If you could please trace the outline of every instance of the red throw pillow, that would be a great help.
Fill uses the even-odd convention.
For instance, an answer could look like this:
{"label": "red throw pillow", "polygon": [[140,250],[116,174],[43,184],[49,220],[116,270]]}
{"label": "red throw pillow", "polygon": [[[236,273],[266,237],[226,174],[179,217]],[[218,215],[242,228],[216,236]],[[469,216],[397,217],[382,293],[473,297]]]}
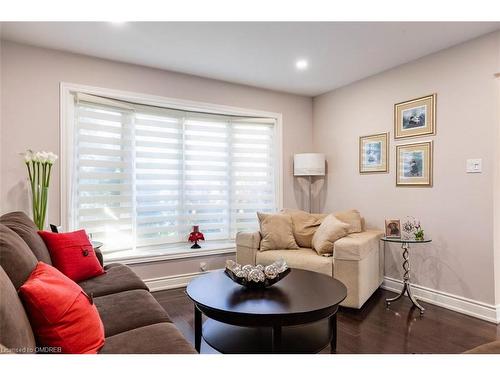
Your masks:
{"label": "red throw pillow", "polygon": [[74,281],[79,282],[106,273],[99,262],[92,245],[89,240],[85,230],[77,230],[79,231],[64,233],[55,233],[44,231],[37,232],[43,239],[49,250],[53,265],[64,274]]}
{"label": "red throw pillow", "polygon": [[97,310],[92,301],[78,285],[55,268],[42,262],[39,262],[27,280],[19,289],[20,296],[24,303],[29,319],[37,340],[37,344],[44,347],[51,347],[53,352],[59,352],[58,347],[62,353],[81,354],[85,353],[90,354],[96,353],[104,344],[105,338],[103,325]]}

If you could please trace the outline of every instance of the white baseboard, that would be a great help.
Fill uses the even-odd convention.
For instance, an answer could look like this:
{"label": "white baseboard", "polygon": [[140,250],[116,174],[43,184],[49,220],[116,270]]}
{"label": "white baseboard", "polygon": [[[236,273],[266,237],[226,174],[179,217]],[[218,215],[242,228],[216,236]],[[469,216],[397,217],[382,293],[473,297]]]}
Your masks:
{"label": "white baseboard", "polygon": [[211,271],[199,272],[169,276],[147,279],[143,280],[150,290],[152,292],[171,289],[179,288],[187,286],[190,281],[196,277],[204,274]]}
{"label": "white baseboard", "polygon": [[[412,290],[414,295],[419,299],[425,302],[429,303],[461,313],[468,315],[490,322],[498,324],[500,323],[500,305],[492,305],[466,298],[440,291],[418,285],[412,284]],[[402,288],[403,284],[401,280],[385,276],[383,281],[382,288],[394,292],[399,292]]]}

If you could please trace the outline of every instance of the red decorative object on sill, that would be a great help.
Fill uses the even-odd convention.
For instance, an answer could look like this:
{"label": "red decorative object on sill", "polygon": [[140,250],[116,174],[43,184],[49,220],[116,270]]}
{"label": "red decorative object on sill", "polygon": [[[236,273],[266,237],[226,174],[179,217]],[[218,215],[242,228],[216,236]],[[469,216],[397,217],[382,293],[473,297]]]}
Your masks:
{"label": "red decorative object on sill", "polygon": [[202,240],[204,241],[205,239],[203,233],[202,234],[199,230],[199,226],[193,226],[193,231],[190,233],[189,238],[189,242],[194,242],[194,244],[190,247],[193,249],[198,249],[202,247],[198,244],[198,241]]}

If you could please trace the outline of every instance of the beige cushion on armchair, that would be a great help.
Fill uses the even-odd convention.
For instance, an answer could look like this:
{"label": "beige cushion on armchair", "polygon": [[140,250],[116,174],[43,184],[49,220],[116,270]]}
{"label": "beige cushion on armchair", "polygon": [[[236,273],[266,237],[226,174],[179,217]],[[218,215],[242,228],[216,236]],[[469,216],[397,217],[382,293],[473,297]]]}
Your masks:
{"label": "beige cushion on armchair", "polygon": [[363,232],[362,231],[362,219],[360,214],[358,210],[352,209],[350,210],[334,213],[335,217],[341,221],[345,223],[349,224],[348,234]]}
{"label": "beige cushion on armchair", "polygon": [[298,245],[303,248],[312,248],[312,239],[317,229],[320,225],[323,220],[329,214],[312,214],[301,210],[293,209],[283,209],[281,212],[290,216],[292,220],[293,230],[293,234]]}
{"label": "beige cushion on armchair", "polygon": [[312,242],[313,247],[319,255],[332,254],[333,250],[334,242],[348,234],[349,225],[339,220],[332,214],[327,216],[322,222],[316,231],[313,237]]}
{"label": "beige cushion on armchair", "polygon": [[[312,239],[316,231],[328,214],[309,213],[298,209],[284,209],[280,212],[290,216],[292,220],[293,234],[298,245],[299,246],[305,248],[312,248]],[[358,210],[353,209],[334,213],[333,214],[336,218],[345,223],[349,224],[348,233],[358,233],[362,231],[362,219]]]}
{"label": "beige cushion on armchair", "polygon": [[256,264],[268,265],[280,259],[284,259],[290,268],[296,268],[325,274],[331,277],[333,276],[333,257],[326,257],[320,256],[311,248],[301,248],[297,250],[278,250],[259,252],[256,253]]}
{"label": "beige cushion on armchair", "polygon": [[292,226],[292,221],[290,216],[285,214],[266,214],[258,212],[257,214],[260,225],[260,231],[262,238],[260,245],[260,251],[263,251],[277,249],[298,249],[299,247],[297,244],[293,235]]}

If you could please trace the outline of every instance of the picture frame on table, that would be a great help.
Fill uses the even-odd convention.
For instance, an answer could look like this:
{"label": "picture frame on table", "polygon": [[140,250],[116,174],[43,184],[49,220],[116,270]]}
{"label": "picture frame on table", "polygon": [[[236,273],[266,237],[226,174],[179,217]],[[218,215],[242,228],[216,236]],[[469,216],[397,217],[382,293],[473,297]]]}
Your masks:
{"label": "picture frame on table", "polygon": [[394,107],[394,135],[395,139],[400,139],[412,137],[435,135],[436,133],[436,110],[437,94],[433,94],[418,98],[395,104]]}
{"label": "picture frame on table", "polygon": [[401,238],[401,223],[399,219],[386,219],[385,222],[385,237],[388,238]]}
{"label": "picture frame on table", "polygon": [[359,137],[359,174],[382,173],[388,173],[389,169],[389,133],[382,133]]}

